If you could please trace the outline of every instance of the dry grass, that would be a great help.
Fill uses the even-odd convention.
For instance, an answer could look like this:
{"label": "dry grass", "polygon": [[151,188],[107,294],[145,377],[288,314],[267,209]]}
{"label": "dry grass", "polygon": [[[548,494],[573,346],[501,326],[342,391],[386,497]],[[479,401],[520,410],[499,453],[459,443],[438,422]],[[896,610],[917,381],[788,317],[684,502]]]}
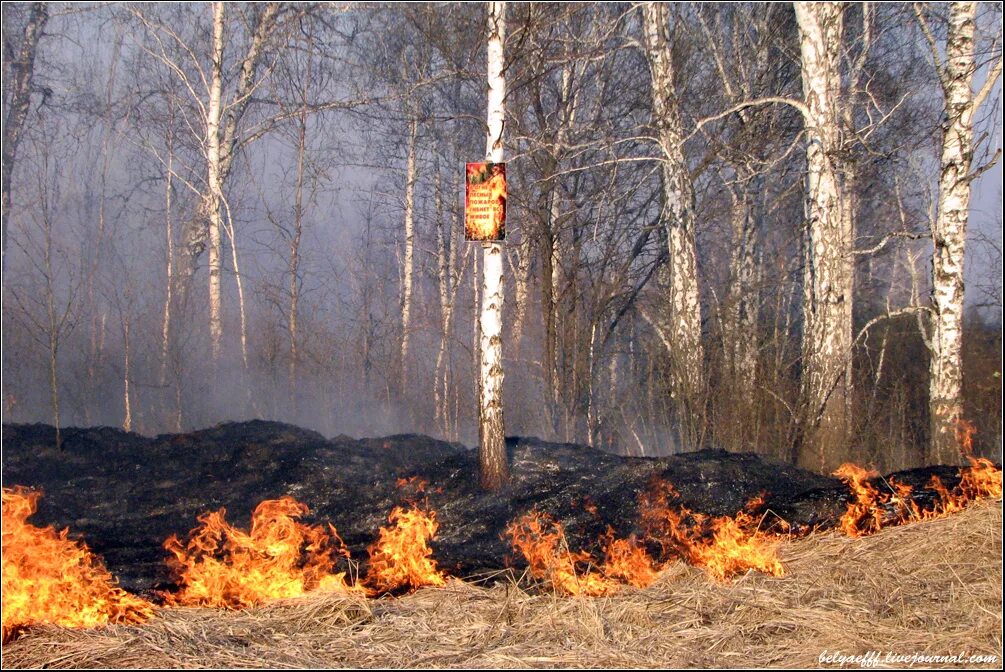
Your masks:
{"label": "dry grass", "polygon": [[782,554],[788,576],[778,579],[751,573],[727,585],[711,583],[700,571],[680,565],[669,568],[654,586],[605,598],[565,598],[527,591],[511,583],[485,588],[457,581],[401,598],[369,601],[323,596],[280,602],[238,613],[206,609],[163,609],[149,624],[78,631],[39,626],[4,648],[4,667],[158,667],[162,668],[323,667],[722,667],[817,666],[822,650],[858,655],[871,651],[934,655],[995,654],[1000,668],[1002,648],[1002,503],[983,502],[954,517],[890,529],[871,537],[854,540],[829,533],[785,543]]}

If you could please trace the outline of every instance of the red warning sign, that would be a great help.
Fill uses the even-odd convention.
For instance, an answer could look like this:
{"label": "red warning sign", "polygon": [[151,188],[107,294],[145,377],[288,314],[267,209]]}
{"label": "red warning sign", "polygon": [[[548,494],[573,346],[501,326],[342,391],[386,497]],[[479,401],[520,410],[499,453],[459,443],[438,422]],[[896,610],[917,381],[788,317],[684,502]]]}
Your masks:
{"label": "red warning sign", "polygon": [[465,230],[465,239],[469,241],[501,241],[505,239],[506,204],[507,198],[506,163],[478,162],[466,164]]}

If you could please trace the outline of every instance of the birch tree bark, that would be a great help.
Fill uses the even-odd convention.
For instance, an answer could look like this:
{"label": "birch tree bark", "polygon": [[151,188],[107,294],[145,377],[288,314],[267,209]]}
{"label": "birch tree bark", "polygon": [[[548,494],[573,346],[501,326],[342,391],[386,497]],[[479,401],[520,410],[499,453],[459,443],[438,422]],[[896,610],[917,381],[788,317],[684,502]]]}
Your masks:
{"label": "birch tree bark", "polygon": [[289,342],[289,355],[288,384],[291,408],[295,414],[298,410],[297,379],[300,355],[299,350],[299,307],[301,282],[300,273],[300,250],[303,232],[305,167],[307,147],[308,97],[307,89],[311,80],[312,55],[309,51],[306,65],[307,71],[301,91],[301,106],[297,117],[296,138],[296,171],[294,195],[294,212],[293,231],[289,243],[289,251],[290,255],[288,265],[290,297],[287,322]]}
{"label": "birch tree bark", "polygon": [[403,398],[407,398],[408,376],[408,356],[410,345],[411,318],[413,287],[414,247],[414,199],[416,176],[417,120],[413,118],[409,124],[406,166],[406,184],[404,206],[404,250],[401,303],[401,326],[402,332],[400,358],[400,390]]}
{"label": "birch tree bark", "polygon": [[[435,179],[434,194],[437,229],[437,285],[439,297],[441,334],[434,371],[434,395],[435,417],[438,428],[443,435],[453,438],[450,414],[450,362],[448,347],[452,335],[453,325],[454,303],[459,283],[459,273],[455,270],[456,250],[453,238],[454,233],[461,224],[456,207],[451,207],[449,215],[445,212],[443,201],[442,182],[438,159],[434,171]],[[452,193],[457,194],[461,185],[457,184],[455,189]]]}
{"label": "birch tree bark", "polygon": [[208,252],[209,288],[209,323],[212,358],[214,362],[218,360],[221,352],[222,332],[221,303],[222,241],[221,204],[222,200],[220,134],[224,39],[224,2],[215,2],[213,6],[212,62],[206,124],[207,152],[207,192],[205,196],[205,209],[208,216],[209,247]]}
{"label": "birch tree bark", "polygon": [[[480,379],[479,448],[480,478],[482,487],[491,490],[499,489],[509,481],[509,469],[505,445],[503,406],[502,313],[504,298],[502,249],[500,243],[483,243],[482,282],[480,324]],[[490,2],[488,19],[487,74],[488,90],[486,159],[493,162],[504,162],[503,134],[505,119],[504,47],[506,2]]]}
{"label": "birch tree bark", "polygon": [[[971,165],[973,156],[973,120],[976,111],[1001,72],[1001,59],[992,67],[980,92],[975,96],[973,90],[977,69],[974,50],[976,2],[956,2],[951,4],[944,64],[933,40],[931,46],[945,100],[945,119],[943,127],[940,165],[938,210],[933,226],[932,306],[933,310],[929,378],[930,439],[927,458],[930,463],[949,464],[961,461],[958,433],[963,416],[962,383],[962,360],[965,244],[970,202]],[[923,22],[926,35],[931,36]]]}
{"label": "birch tree bark", "polygon": [[[223,71],[223,51],[227,37],[223,3],[214,3],[210,45],[211,65],[208,75],[199,68],[199,79],[186,75],[186,59],[201,51],[190,45],[177,44],[184,56],[168,52],[159,39],[160,50],[149,52],[179,78],[202,112],[206,136],[204,140],[207,182],[195,214],[182,224],[178,268],[176,273],[178,305],[183,307],[188,304],[188,297],[199,259],[209,245],[209,321],[214,361],[218,357],[221,347],[222,325],[221,319],[222,215],[223,196],[241,140],[238,129],[260,83],[257,73],[263,59],[265,48],[274,31],[279,10],[279,3],[266,3],[253,12],[254,20],[249,27],[248,47],[240,62],[237,84],[229,97],[224,90]],[[160,24],[139,10],[133,9],[132,13],[154,34],[171,36],[169,42],[177,41],[171,28]]]}
{"label": "birch tree bark", "polygon": [[165,190],[164,205],[166,256],[165,261],[165,295],[162,314],[161,343],[161,357],[159,383],[165,387],[172,332],[172,311],[174,280],[174,236],[172,220],[173,207],[174,125],[173,104],[169,100],[168,107],[168,118],[165,136],[166,162],[165,173]]}
{"label": "birch tree bark", "polygon": [[755,252],[759,209],[763,206],[762,195],[763,176],[757,174],[743,184],[734,196],[731,215],[733,232],[734,250],[730,260],[730,287],[727,299],[726,324],[728,353],[732,377],[748,402],[756,382],[757,354],[757,323],[759,307],[756,284],[757,268]]}
{"label": "birch tree bark", "polygon": [[664,3],[648,2],[643,5],[643,31],[646,54],[650,69],[653,112],[658,140],[663,157],[662,170],[664,196],[663,215],[669,254],[667,281],[669,285],[668,338],[673,369],[671,385],[673,400],[679,409],[681,428],[685,440],[693,449],[698,438],[705,377],[703,345],[701,335],[701,311],[695,241],[694,192],[683,150],[684,138],[680,113],[675,94],[667,22],[667,9]]}
{"label": "birch tree bark", "polygon": [[802,395],[803,399],[803,439],[800,461],[805,465],[826,471],[847,440],[849,376],[848,372],[852,342],[851,308],[853,289],[853,270],[851,218],[844,213],[848,205],[840,174],[840,65],[843,28],[842,4],[797,2],[795,8],[799,31],[807,140],[806,219],[804,274],[804,302]]}
{"label": "birch tree bark", "polygon": [[13,79],[10,105],[4,118],[2,160],[2,223],[2,248],[0,262],[0,267],[6,271],[5,263],[8,239],[8,219],[11,196],[12,173],[16,160],[17,151],[30,107],[37,46],[49,17],[47,2],[37,2],[32,4],[22,40],[16,59],[11,65]]}

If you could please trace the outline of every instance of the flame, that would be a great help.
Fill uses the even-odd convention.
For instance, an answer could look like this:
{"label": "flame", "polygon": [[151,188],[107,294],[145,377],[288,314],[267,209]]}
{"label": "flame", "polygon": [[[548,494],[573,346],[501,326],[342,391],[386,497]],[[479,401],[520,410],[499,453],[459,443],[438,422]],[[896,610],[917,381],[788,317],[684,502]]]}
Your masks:
{"label": "flame", "polygon": [[658,576],[659,570],[641,542],[633,534],[626,538],[615,538],[613,529],[609,528],[606,536],[605,553],[605,560],[601,570],[609,579],[616,579],[638,588],[645,588],[654,582]]}
{"label": "flame", "polygon": [[435,537],[439,526],[434,512],[413,502],[408,509],[397,505],[387,517],[392,526],[380,528],[378,539],[369,547],[370,561],[366,582],[379,592],[388,592],[404,588],[416,588],[427,585],[438,586],[445,585],[445,578],[432,558],[432,550],[427,543]]}
{"label": "flame", "polygon": [[959,442],[962,455],[970,458],[973,454],[973,438],[976,433],[976,427],[964,418],[960,417],[955,420],[955,432],[958,443]]}
{"label": "flame", "polygon": [[725,516],[715,517],[697,513],[684,506],[671,504],[679,495],[670,483],[657,479],[640,498],[641,521],[647,536],[659,545],[667,559],[676,557],[703,569],[709,576],[717,580],[724,581],[737,574],[753,569],[775,576],[784,576],[784,569],[778,557],[778,538],[760,531],[754,512],[763,507],[765,499],[763,492],[751,500],[733,517]]}
{"label": "flame", "polygon": [[311,590],[348,593],[361,590],[348,584],[345,572],[334,572],[337,562],[342,558],[349,559],[349,554],[333,526],[308,526],[296,520],[309,512],[307,506],[288,496],[277,500],[263,500],[252,513],[250,533],[227,524],[224,509],[199,515],[200,526],[191,531],[187,542],[183,544],[174,534],[163,545],[173,556],[167,560],[181,587],[178,593],[165,596],[165,602],[174,605],[220,607],[234,609],[249,607],[268,599],[300,596]]}
{"label": "flame", "polygon": [[[562,525],[546,514],[533,510],[512,522],[506,530],[513,548],[521,553],[528,563],[530,575],[548,582],[559,592],[572,595],[610,595],[626,584],[643,588],[655,581],[661,568],[671,559],[680,559],[699,567],[715,580],[725,580],[750,568],[775,576],[782,576],[784,571],[777,552],[778,540],[775,536],[760,532],[755,512],[764,505],[764,494],[754,497],[735,517],[710,517],[670,503],[679,496],[671,483],[656,479],[640,497],[640,522],[645,533],[641,540],[634,535],[617,539],[611,527],[601,540],[605,557],[601,564],[588,552],[569,549]],[[648,544],[661,549],[656,559],[647,552]]]}
{"label": "flame", "polygon": [[85,544],[68,539],[68,530],[56,531],[53,527],[39,528],[25,521],[35,513],[41,493],[20,486],[12,489],[2,488],[2,637],[4,642],[22,628],[35,623],[48,623],[74,628],[86,628],[112,623],[139,623],[153,615],[153,605],[122,590],[98,557],[92,554]]}
{"label": "flame", "polygon": [[1000,498],[1002,494],[1002,471],[989,460],[971,456],[973,426],[961,420],[960,440],[961,447],[971,466],[960,468],[960,480],[955,488],[949,489],[937,475],[932,476],[925,488],[937,494],[937,500],[930,509],[922,509],[913,498],[912,486],[889,479],[889,492],[879,490],[868,481],[878,476],[877,472],[868,470],[851,463],[844,464],[834,473],[850,487],[852,495],[840,523],[840,529],[849,536],[858,537],[874,533],[885,527],[916,521],[943,517],[962,510],[972,502],[986,498]]}
{"label": "flame", "polygon": [[[594,559],[587,551],[573,551],[569,548],[562,525],[547,514],[533,509],[511,523],[505,532],[510,538],[513,548],[521,553],[528,563],[531,576],[549,582],[557,592],[569,595],[599,596],[612,594],[620,588],[619,582],[606,577],[598,570]],[[626,551],[619,544],[614,553],[622,553]]]}
{"label": "flame", "polygon": [[985,498],[1002,498],[1002,470],[995,466],[989,459],[968,457],[971,464],[969,469],[961,470],[961,482],[959,487],[964,495],[974,499]]}
{"label": "flame", "polygon": [[697,542],[692,546],[690,562],[702,568],[713,578],[722,581],[751,568],[773,576],[779,577],[784,575],[784,570],[777,554],[778,541],[750,529],[751,520],[742,511],[734,519],[727,516],[712,518],[711,523],[711,537]]}
{"label": "flame", "polygon": [[832,474],[845,482],[851,490],[852,496],[847,505],[847,509],[840,521],[840,529],[849,536],[858,537],[878,531],[882,525],[882,512],[877,505],[884,502],[888,499],[870,484],[869,480],[878,476],[876,471],[865,469],[853,463],[844,463]]}

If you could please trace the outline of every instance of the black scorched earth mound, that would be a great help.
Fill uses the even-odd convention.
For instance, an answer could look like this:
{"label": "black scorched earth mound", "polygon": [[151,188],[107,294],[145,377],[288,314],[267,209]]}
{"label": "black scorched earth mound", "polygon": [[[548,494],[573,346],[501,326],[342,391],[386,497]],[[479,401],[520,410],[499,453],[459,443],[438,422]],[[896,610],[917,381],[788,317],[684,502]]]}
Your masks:
{"label": "black scorched earth mound", "polygon": [[[4,425],[2,485],[27,485],[44,491],[34,523],[69,527],[75,536],[82,536],[127,589],[139,591],[169,584],[161,543],[171,534],[187,534],[202,512],[226,506],[228,521],[246,529],[251,511],[261,500],[290,495],[311,507],[311,522],[328,521],[335,525],[356,559],[362,560],[391,508],[402,501],[396,479],[417,476],[429,482],[428,499],[442,526],[433,545],[437,561],[447,570],[460,576],[503,567],[510,552],[501,535],[509,521],[535,506],[556,516],[565,526],[571,545],[590,545],[611,525],[620,535],[635,531],[638,517],[637,496],[655,475],[670,481],[681,494],[680,504],[711,515],[733,515],[751,498],[763,492],[769,508],[793,524],[829,526],[844,512],[847,489],[838,481],[751,454],[706,450],[661,459],[620,457],[579,445],[550,443],[528,438],[507,439],[513,475],[511,487],[499,494],[486,494],[477,487],[477,453],[462,446],[414,434],[357,440],[342,436],[327,440],[317,433],[280,423],[257,421],[226,424],[202,431],[150,438],[109,428],[65,429],[61,448],[56,448],[55,429],[44,425]],[[953,468],[931,468],[902,473],[900,481],[920,486],[935,472],[951,487],[958,479]]]}

